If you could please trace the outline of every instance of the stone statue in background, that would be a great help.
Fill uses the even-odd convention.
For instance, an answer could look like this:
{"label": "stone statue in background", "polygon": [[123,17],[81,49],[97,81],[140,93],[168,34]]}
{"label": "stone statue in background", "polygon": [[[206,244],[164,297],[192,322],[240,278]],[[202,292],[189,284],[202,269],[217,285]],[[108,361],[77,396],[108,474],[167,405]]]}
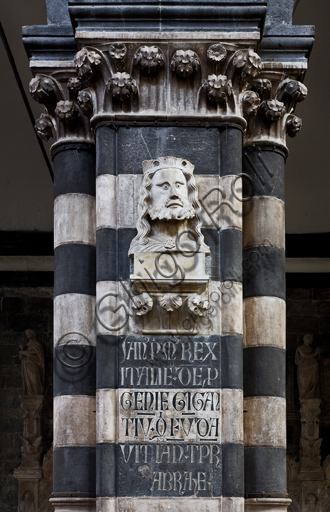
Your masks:
{"label": "stone statue in background", "polygon": [[313,342],[313,336],[310,334],[305,334],[303,338],[303,344],[296,350],[295,359],[295,363],[298,367],[297,379],[298,381],[299,398],[302,399],[315,398],[316,396],[318,385],[318,374],[319,376],[318,363],[315,358],[320,355],[320,349],[318,348],[314,351],[311,345]]}
{"label": "stone statue in background", "polygon": [[36,340],[36,335],[35,331],[29,329],[25,331],[29,343],[20,346],[19,358],[21,359],[21,365],[23,384],[23,395],[43,395],[44,389],[45,368],[43,347],[42,347],[41,343]]}
{"label": "stone statue in background", "polygon": [[192,251],[210,254],[209,248],[204,242],[204,238],[201,232],[201,208],[198,198],[198,194],[194,176],[193,177],[194,166],[185,159],[168,156],[169,157],[160,157],[154,160],[147,160],[142,163],[144,175],[138,208],[137,235],[132,241],[129,251],[129,255],[144,252],[163,252]]}

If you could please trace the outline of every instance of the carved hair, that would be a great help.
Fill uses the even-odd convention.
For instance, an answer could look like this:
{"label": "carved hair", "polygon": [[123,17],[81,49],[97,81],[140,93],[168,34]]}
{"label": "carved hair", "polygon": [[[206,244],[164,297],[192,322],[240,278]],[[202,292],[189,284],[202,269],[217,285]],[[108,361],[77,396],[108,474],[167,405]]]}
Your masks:
{"label": "carved hair", "polygon": [[[129,251],[130,256],[139,251],[136,249],[141,245],[147,245],[149,241],[148,235],[150,235],[151,229],[148,212],[150,204],[150,190],[153,176],[162,168],[158,167],[144,174],[143,182],[141,187],[138,207],[137,234],[131,243]],[[188,198],[195,211],[195,217],[189,221],[190,223],[190,228],[196,235],[196,243],[198,248],[198,252],[204,252],[209,253],[209,248],[204,241],[204,237],[201,232],[202,221],[201,220],[201,207],[198,198],[198,192],[193,174],[188,169],[180,168],[186,179],[188,191]],[[192,168],[194,167],[190,164]]]}

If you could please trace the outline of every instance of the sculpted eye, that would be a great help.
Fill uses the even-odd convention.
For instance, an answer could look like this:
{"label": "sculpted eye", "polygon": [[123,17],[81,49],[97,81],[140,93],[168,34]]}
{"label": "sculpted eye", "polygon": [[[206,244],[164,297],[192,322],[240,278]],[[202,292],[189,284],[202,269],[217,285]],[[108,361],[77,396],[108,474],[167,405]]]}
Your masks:
{"label": "sculpted eye", "polygon": [[169,187],[166,183],[164,186],[163,184],[163,189],[166,190],[170,189],[169,188]]}

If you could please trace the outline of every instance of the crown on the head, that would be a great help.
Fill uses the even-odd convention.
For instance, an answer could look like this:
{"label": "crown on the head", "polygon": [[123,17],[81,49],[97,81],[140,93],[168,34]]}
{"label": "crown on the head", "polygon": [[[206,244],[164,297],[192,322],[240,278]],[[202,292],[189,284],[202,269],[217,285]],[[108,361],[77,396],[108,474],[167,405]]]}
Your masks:
{"label": "crown on the head", "polygon": [[169,156],[165,157],[161,157],[151,160],[146,160],[142,162],[143,171],[144,175],[147,175],[163,169],[171,169],[175,168],[179,169],[184,172],[187,172],[192,175],[194,170],[195,166],[185,159]]}

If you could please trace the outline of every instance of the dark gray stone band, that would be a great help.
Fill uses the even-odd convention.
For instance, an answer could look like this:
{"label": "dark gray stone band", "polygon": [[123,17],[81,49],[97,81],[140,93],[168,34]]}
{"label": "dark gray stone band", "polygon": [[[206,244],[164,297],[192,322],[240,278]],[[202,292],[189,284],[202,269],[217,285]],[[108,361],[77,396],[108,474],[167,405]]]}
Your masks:
{"label": "dark gray stone band", "polygon": [[233,127],[224,125],[224,128],[219,130],[220,132],[221,159],[220,164],[220,170],[221,176],[232,175],[239,175],[242,171],[242,130],[238,127]]}
{"label": "dark gray stone band", "polygon": [[54,273],[55,277],[54,288],[54,296],[71,293],[85,294],[95,296],[96,292],[96,248],[92,246],[84,244],[65,244],[55,248],[54,255]]}
{"label": "dark gray stone band", "polygon": [[53,452],[54,468],[54,474],[53,487],[54,493],[83,493],[95,496],[96,452],[95,447],[74,446],[76,447],[55,447]]}
{"label": "dark gray stone band", "polygon": [[95,149],[93,145],[87,145],[88,144],[65,144],[61,145],[53,152],[54,172],[54,197],[64,194],[75,193],[87,194],[95,197]]}
{"label": "dark gray stone band", "polygon": [[63,345],[55,347],[54,352],[54,396],[71,395],[83,395],[94,396],[96,389],[96,366],[95,347],[88,345],[72,345]]}
{"label": "dark gray stone band", "polygon": [[265,347],[258,346],[245,348],[244,347],[243,354],[244,397],[257,396],[273,396],[285,398],[285,377],[286,367],[285,350],[274,347]]}
{"label": "dark gray stone band", "polygon": [[244,450],[245,472],[245,494],[264,494],[277,493],[281,494],[286,493],[286,448],[264,447],[246,447]]}
{"label": "dark gray stone band", "polygon": [[242,282],[243,277],[242,264],[242,231],[237,229],[226,229],[220,231],[220,250],[221,272],[221,282],[228,281]]}
{"label": "dark gray stone band", "polygon": [[118,363],[117,359],[118,355],[117,346],[117,336],[113,335],[97,335],[97,366],[96,385],[97,389],[117,388],[117,371]]}
{"label": "dark gray stone band", "polygon": [[223,463],[222,472],[222,495],[225,497],[244,497],[244,448],[243,444],[233,444],[229,443],[222,445],[222,459]]}
{"label": "dark gray stone band", "polygon": [[132,261],[128,254],[130,244],[136,233],[136,228],[122,228],[117,230],[112,228],[102,228],[96,231],[96,240],[97,250],[96,252],[97,282],[104,281],[115,281],[120,280],[129,281],[130,275],[132,271],[131,267]]}
{"label": "dark gray stone band", "polygon": [[243,340],[241,336],[229,335],[221,337],[221,364],[222,388],[239,389],[243,389]]}
{"label": "dark gray stone band", "polygon": [[116,466],[117,468],[116,459],[116,444],[112,443],[101,443],[96,445],[96,497],[112,497],[116,496]]}
{"label": "dark gray stone band", "polygon": [[285,254],[283,250],[273,247],[260,246],[247,249],[243,251],[243,292],[244,298],[259,296],[274,296],[285,300]]}
{"label": "dark gray stone band", "polygon": [[244,150],[243,157],[243,173],[249,176],[251,180],[247,179],[243,179],[243,193],[245,197],[254,196],[271,196],[276,197],[284,201],[284,186],[285,154],[281,149],[270,146],[250,146]]}

